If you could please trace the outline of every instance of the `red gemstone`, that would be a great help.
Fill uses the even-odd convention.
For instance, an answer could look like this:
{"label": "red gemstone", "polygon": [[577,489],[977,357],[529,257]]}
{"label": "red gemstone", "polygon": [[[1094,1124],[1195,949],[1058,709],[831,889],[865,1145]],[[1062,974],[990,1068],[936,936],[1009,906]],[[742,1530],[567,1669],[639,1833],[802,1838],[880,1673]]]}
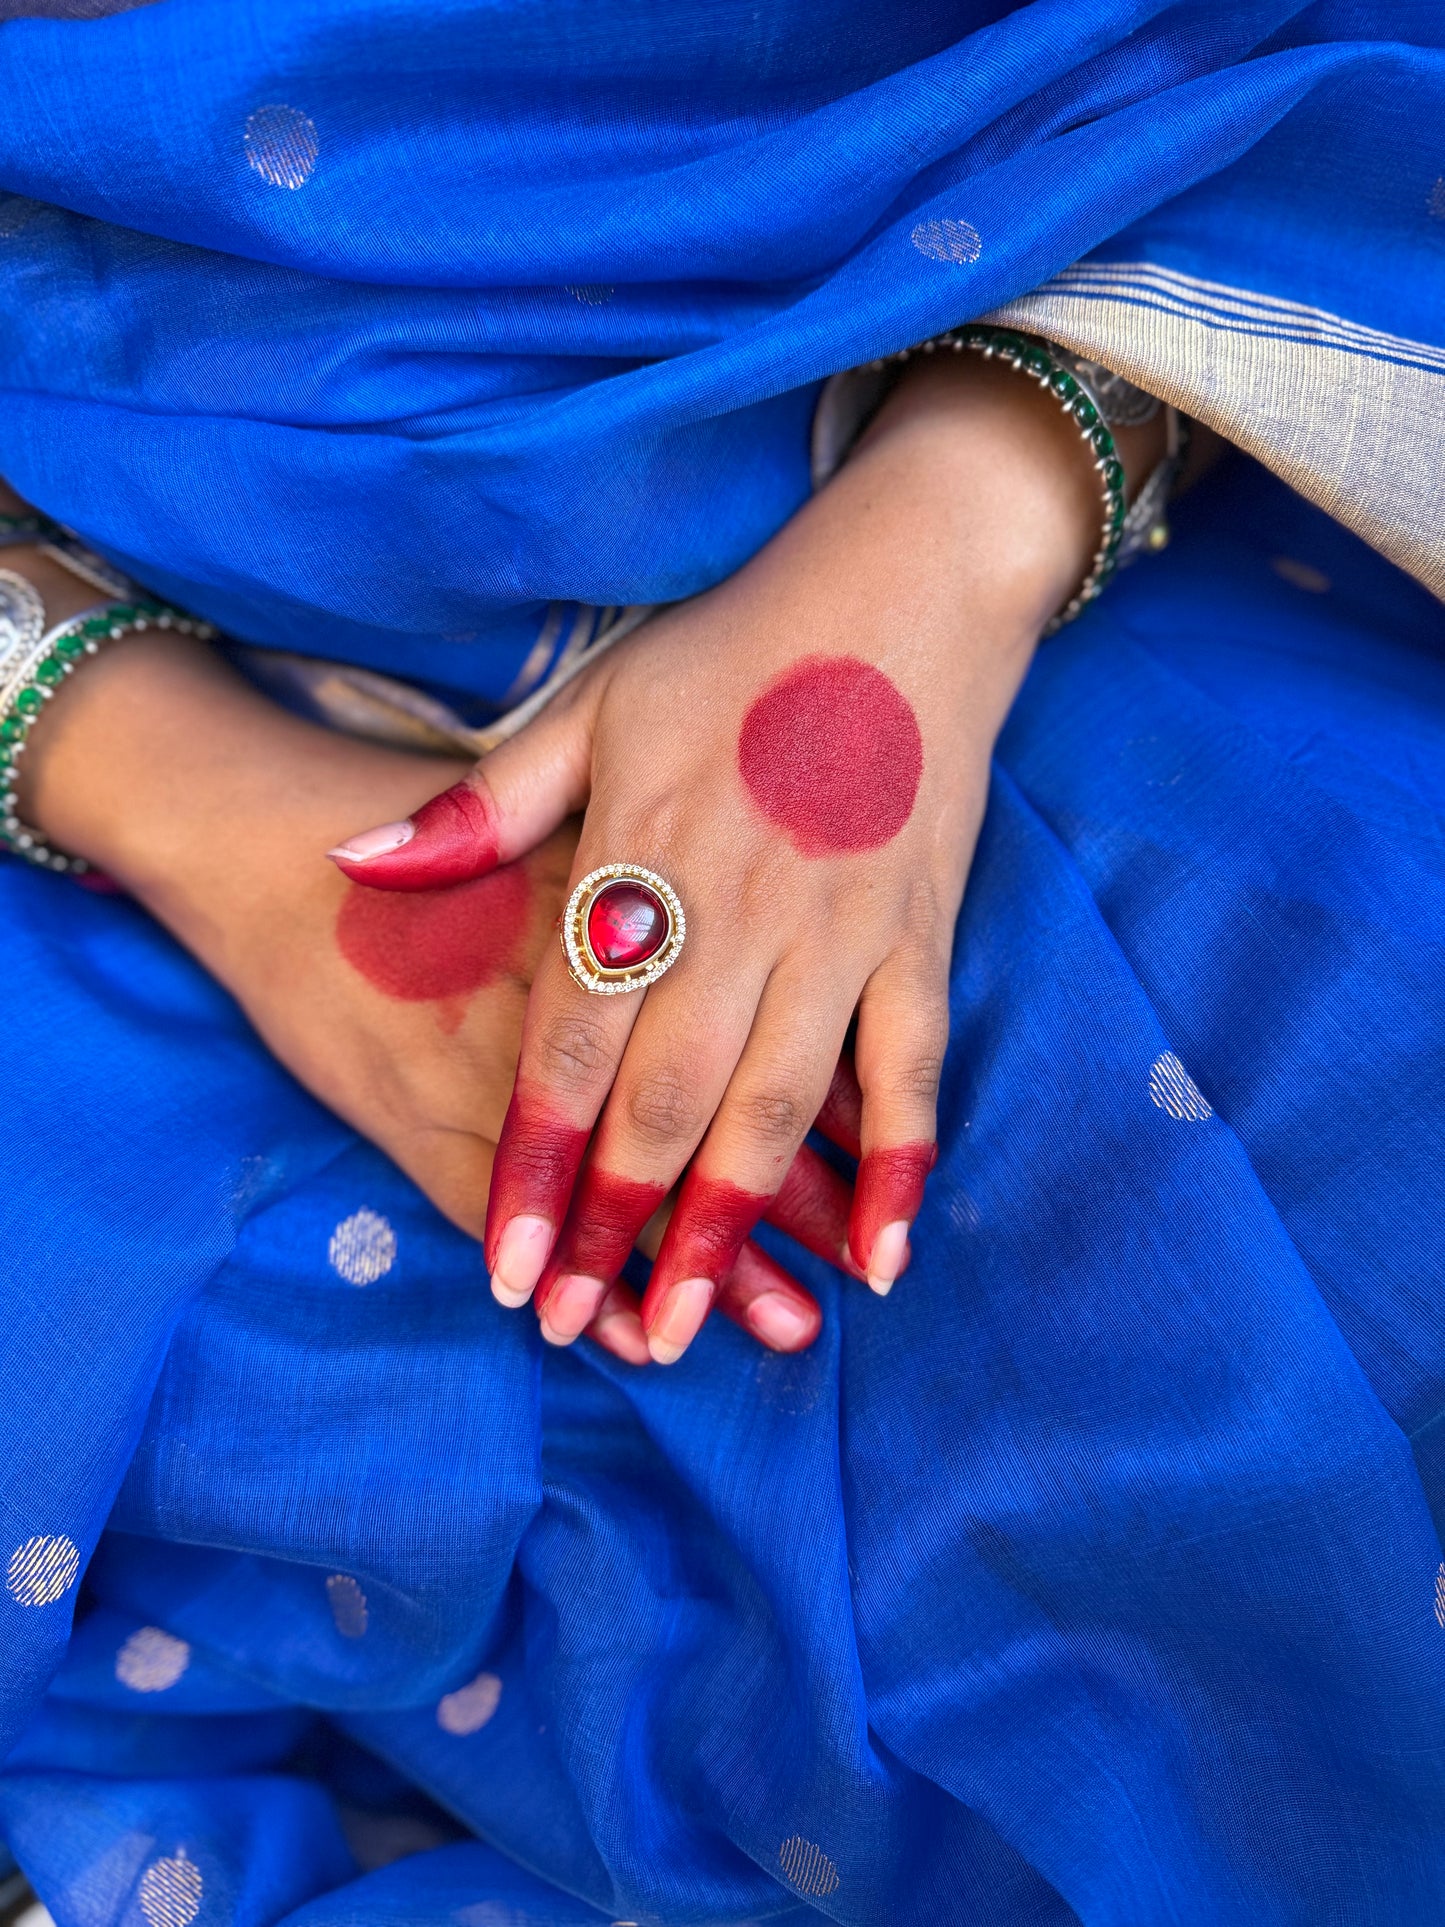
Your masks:
{"label": "red gemstone", "polygon": [[595,958],[604,969],[627,970],[644,963],[658,952],[667,936],[668,920],[666,908],[655,892],[640,884],[624,880],[607,886],[593,900],[587,919],[587,940]]}

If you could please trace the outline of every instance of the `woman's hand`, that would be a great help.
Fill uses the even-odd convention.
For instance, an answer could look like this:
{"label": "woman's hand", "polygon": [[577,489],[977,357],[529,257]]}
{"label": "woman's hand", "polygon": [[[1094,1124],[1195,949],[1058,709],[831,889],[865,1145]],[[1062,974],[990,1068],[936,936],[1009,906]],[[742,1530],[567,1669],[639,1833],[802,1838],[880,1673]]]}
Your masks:
{"label": "woman's hand", "polygon": [[[20,805],[57,845],[86,856],[150,908],[239,1000],[273,1052],[310,1090],[390,1155],[453,1222],[480,1238],[498,1134],[512,1084],[527,988],[540,953],[548,955],[575,843],[575,824],[560,828],[525,859],[456,890],[390,897],[352,887],[318,855],[356,816],[411,809],[438,784],[437,760],[378,748],[332,734],[280,711],[201,645],[153,633],[115,643],[69,683],[32,736]],[[816,1336],[820,1315],[815,1301],[754,1246],[729,1279],[729,1311],[775,1349],[798,1349]],[[799,1170],[793,1228],[835,1262],[846,1224],[846,1186],[823,1168]],[[634,1295],[621,1285],[598,1307],[591,1329],[600,1342],[633,1363],[648,1359]],[[53,615],[96,598],[51,565],[6,555],[41,582]]]}
{"label": "woman's hand", "polygon": [[954,924],[983,809],[992,747],[1043,624],[1083,576],[1099,527],[1098,485],[1072,425],[1031,383],[973,360],[926,365],[894,394],[849,465],[747,566],[717,589],[659,617],[560,695],[538,721],[413,818],[361,835],[333,854],[349,876],[395,890],[473,875],[517,855],[586,803],[571,879],[610,863],[638,864],[663,874],[683,899],[689,928],[681,959],[646,994],[594,999],[572,981],[557,943],[541,956],[529,1001],[515,1090],[498,1153],[486,1241],[497,1295],[521,1303],[535,1285],[546,1330],[563,1342],[586,1328],[656,1202],[688,1171],[643,1304],[651,1356],[669,1363],[691,1342],[750,1230],[777,1192],[824,1098],[855,1012],[863,1156],[849,1230],[853,1261],[880,1293],[897,1279],[934,1151],[936,1087],[947,1033],[947,979]]}

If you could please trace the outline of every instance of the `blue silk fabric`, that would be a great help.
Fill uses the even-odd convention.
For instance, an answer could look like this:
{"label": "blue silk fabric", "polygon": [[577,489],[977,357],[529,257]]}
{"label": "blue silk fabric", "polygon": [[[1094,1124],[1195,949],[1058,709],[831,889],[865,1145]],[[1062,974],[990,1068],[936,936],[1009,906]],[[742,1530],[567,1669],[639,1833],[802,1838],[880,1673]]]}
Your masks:
{"label": "blue silk fabric", "polygon": [[[1427,594],[1251,464],[1234,461],[1179,506],[1177,539],[1042,652],[1005,733],[956,945],[939,1151],[907,1276],[883,1304],[782,1247],[826,1305],[823,1337],[800,1358],[769,1356],[720,1320],[672,1371],[628,1369],[587,1344],[556,1353],[490,1300],[479,1251],[273,1062],[225,995],[134,905],[0,864],[6,1137],[0,1220],[5,1396],[0,1405],[0,1831],[62,1927],[564,1927],[832,1920],[862,1927],[1439,1926],[1445,1882],[1445,1220],[1440,1205],[1445,899],[1445,621]],[[845,0],[830,8],[645,0],[166,0],[107,18],[0,25],[0,471],[140,574],[249,640],[370,664],[494,707],[519,675],[549,604],[651,602],[721,579],[803,499],[817,379],[982,311],[1103,247],[1441,345],[1445,337],[1445,24],[1430,6]],[[380,1837],[431,1849],[363,1873]]]}

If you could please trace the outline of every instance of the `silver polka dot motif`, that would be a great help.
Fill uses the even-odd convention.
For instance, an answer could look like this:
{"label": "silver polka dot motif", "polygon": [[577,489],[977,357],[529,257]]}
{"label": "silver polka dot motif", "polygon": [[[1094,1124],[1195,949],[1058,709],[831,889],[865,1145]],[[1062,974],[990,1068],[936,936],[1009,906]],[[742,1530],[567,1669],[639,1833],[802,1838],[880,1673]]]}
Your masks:
{"label": "silver polka dot motif", "polygon": [[285,104],[267,104],[256,109],[246,121],[243,142],[247,164],[271,186],[294,191],[304,186],[315,168],[319,151],[319,141],[315,123],[301,111]]}
{"label": "silver polka dot motif", "polygon": [[154,1693],[168,1690],[184,1675],[190,1665],[191,1649],[187,1642],[152,1625],[133,1632],[120,1648],[116,1658],[115,1675],[118,1682],[137,1693]]}
{"label": "silver polka dot motif", "polygon": [[977,261],[982,253],[982,239],[977,229],[968,221],[944,217],[918,222],[911,231],[910,240],[916,250],[928,258],[957,265],[967,265]]}
{"label": "silver polka dot motif", "polygon": [[146,1871],[141,1880],[137,1895],[141,1911],[150,1927],[189,1927],[199,1912],[204,1891],[204,1883],[199,1867],[186,1856],[184,1849],[178,1849],[177,1854],[156,1860]]}
{"label": "silver polka dot motif", "polygon": [[1212,1108],[1174,1053],[1166,1051],[1155,1060],[1149,1075],[1149,1092],[1152,1102],[1176,1120],[1203,1121],[1213,1116]]}
{"label": "silver polka dot motif", "polygon": [[7,1566],[6,1587],[15,1602],[24,1607],[40,1607],[59,1601],[70,1589],[78,1576],[79,1552],[73,1541],[65,1535],[41,1535],[30,1538],[14,1549]]}
{"label": "silver polka dot motif", "polygon": [[798,1892],[809,1896],[820,1897],[832,1894],[840,1884],[836,1864],[816,1844],[799,1835],[785,1839],[778,1851],[779,1866],[784,1879]]}
{"label": "silver polka dot motif", "polygon": [[388,1273],[395,1263],[398,1246],[394,1229],[385,1217],[367,1208],[362,1208],[338,1224],[330,1240],[328,1254],[331,1267],[347,1282],[358,1287],[370,1285]]}
{"label": "silver polka dot motif", "polygon": [[443,1731],[458,1737],[468,1736],[482,1729],[494,1716],[502,1695],[502,1682],[496,1674],[483,1672],[467,1685],[443,1697],[436,1709],[437,1724]]}
{"label": "silver polka dot motif", "polygon": [[365,1635],[369,1620],[369,1611],[366,1596],[357,1580],[349,1575],[333,1574],[326,1581],[327,1596],[336,1630],[346,1639],[360,1639]]}

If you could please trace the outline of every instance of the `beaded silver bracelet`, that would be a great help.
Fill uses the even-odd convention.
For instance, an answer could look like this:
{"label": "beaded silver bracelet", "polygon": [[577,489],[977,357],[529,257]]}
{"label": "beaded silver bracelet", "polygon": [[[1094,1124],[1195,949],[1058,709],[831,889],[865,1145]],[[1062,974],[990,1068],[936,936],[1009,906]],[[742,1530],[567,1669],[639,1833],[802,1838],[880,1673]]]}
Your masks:
{"label": "beaded silver bracelet", "polygon": [[91,867],[82,859],[53,850],[17,813],[17,765],[24,754],[31,729],[59,687],[83,661],[112,639],[154,627],[210,640],[216,629],[157,599],[140,595],[130,600],[101,602],[46,630],[43,602],[33,586],[16,572],[0,569],[0,845],[28,862],[59,873],[82,874]]}
{"label": "beaded silver bracelet", "polygon": [[1128,383],[1093,365],[1040,338],[984,323],[971,323],[874,362],[876,370],[903,363],[921,353],[972,352],[1007,363],[1051,393],[1078,428],[1100,480],[1103,509],[1100,539],[1085,579],[1066,604],[1046,624],[1043,633],[1049,636],[1079,614],[1102,590],[1117,569],[1143,549],[1161,550],[1170,538],[1164,513],[1184,456],[1184,423],[1171,408],[1168,451],[1141,488],[1132,507],[1127,502],[1125,472],[1109,425],[1134,425],[1149,420],[1158,404]]}

